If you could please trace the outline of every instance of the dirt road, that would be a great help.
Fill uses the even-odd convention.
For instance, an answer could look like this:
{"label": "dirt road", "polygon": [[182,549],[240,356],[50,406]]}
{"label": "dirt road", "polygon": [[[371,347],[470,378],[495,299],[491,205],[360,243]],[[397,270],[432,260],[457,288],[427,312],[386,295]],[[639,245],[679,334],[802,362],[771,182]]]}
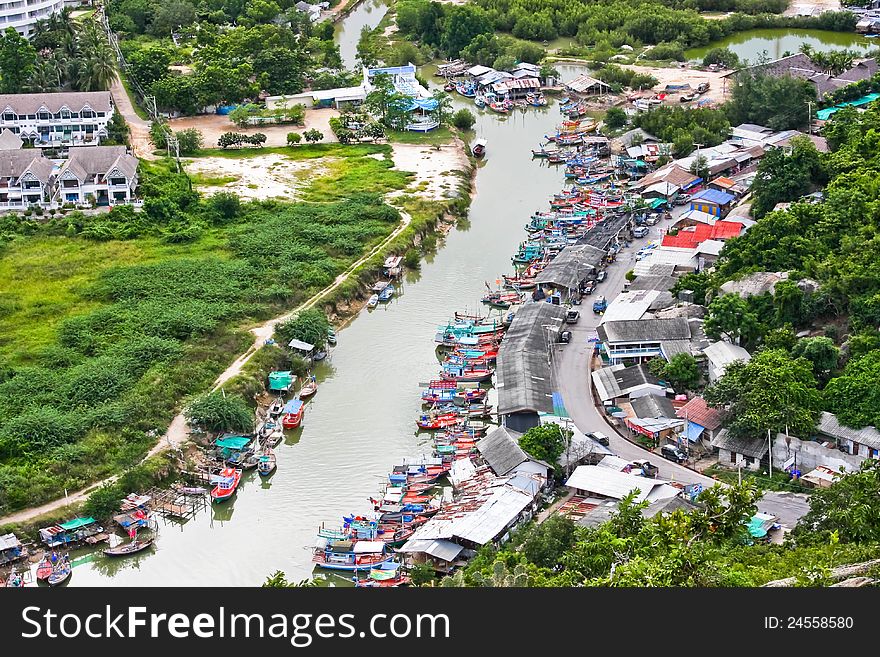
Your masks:
{"label": "dirt road", "polygon": [[143,159],[156,159],[152,153],[153,147],[149,137],[151,123],[139,117],[135,111],[131,101],[117,73],[110,90],[116,110],[123,116],[130,128],[130,141],[135,155]]}

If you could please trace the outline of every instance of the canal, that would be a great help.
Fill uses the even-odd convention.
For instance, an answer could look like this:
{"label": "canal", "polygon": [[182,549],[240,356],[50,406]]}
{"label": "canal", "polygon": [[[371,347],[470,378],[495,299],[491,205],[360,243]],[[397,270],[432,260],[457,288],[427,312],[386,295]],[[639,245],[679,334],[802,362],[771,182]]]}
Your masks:
{"label": "canal", "polygon": [[690,49],[685,52],[687,59],[693,61],[701,61],[707,52],[714,48],[728,48],[738,56],[741,61],[747,60],[755,64],[764,53],[770,59],[778,59],[787,53],[796,54],[803,43],[808,43],[815,51],[828,52],[826,51],[849,49],[863,54],[877,46],[873,39],[854,33],[804,29],[758,29],[737,33],[703,47]]}
{"label": "canal", "polygon": [[[439,249],[402,283],[402,293],[386,305],[362,312],[338,333],[338,344],[317,371],[321,389],[308,404],[302,426],[277,447],[278,469],[268,481],[248,472],[233,501],[210,507],[183,524],[160,524],[157,544],[149,552],[123,559],[108,559],[99,552],[74,553],[73,585],[156,586],[257,586],[276,570],[283,570],[294,582],[313,576],[311,553],[320,523],[338,525],[343,515],[370,511],[369,497],[376,494],[391,467],[405,457],[431,453],[429,435],[416,432],[415,420],[420,408],[420,383],[435,378],[439,370],[433,342],[436,327],[457,311],[478,309],[485,285],[511,270],[510,257],[525,234],[522,228],[533,211],[547,208],[548,197],[563,186],[562,170],[530,158],[530,150],[561,121],[556,104],[503,116],[476,110],[470,101],[455,95],[455,108],[470,107],[478,117],[474,132],[488,141],[487,154],[476,172],[476,191],[468,219],[442,239]],[[349,585],[346,576],[326,575],[329,585]],[[572,79],[579,69],[560,65],[564,79]]]}
{"label": "canal", "polygon": [[349,69],[356,68],[357,48],[363,28],[374,29],[379,23],[388,11],[389,7],[386,0],[363,0],[354,10],[336,24],[335,29],[335,39],[340,49],[340,54],[345,68]]}

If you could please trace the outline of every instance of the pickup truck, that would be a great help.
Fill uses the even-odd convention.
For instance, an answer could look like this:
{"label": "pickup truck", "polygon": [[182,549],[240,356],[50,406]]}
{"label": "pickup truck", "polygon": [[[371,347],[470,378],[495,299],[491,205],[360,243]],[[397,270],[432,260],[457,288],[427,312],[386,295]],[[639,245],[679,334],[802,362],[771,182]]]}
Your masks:
{"label": "pickup truck", "polygon": [[592,307],[593,311],[597,313],[606,311],[607,305],[607,299],[603,296],[599,296],[594,302]]}
{"label": "pickup truck", "polygon": [[640,470],[643,477],[656,478],[659,472],[659,468],[646,460],[635,460],[631,462],[631,468],[630,473],[633,470]]}

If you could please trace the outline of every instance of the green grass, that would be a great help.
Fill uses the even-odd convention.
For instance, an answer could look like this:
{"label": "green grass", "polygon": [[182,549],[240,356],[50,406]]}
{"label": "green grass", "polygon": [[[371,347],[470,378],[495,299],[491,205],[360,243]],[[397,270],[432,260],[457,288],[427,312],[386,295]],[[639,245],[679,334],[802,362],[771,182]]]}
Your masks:
{"label": "green grass", "polygon": [[[760,489],[770,491],[812,492],[812,488],[796,482],[790,479],[787,473],[774,469],[772,478],[760,471],[759,472],[743,469],[741,474],[743,481],[749,480],[755,482]],[[739,480],[739,475],[736,469],[727,469],[716,464],[703,471],[704,475],[712,477],[729,484],[736,484]]]}
{"label": "green grass", "polygon": [[409,131],[393,131],[389,130],[386,135],[389,142],[408,144],[425,145],[444,145],[450,143],[454,139],[454,135],[448,126],[441,126],[426,133]]}
{"label": "green grass", "polygon": [[239,181],[241,176],[231,175],[218,175],[214,176],[207,174],[195,173],[193,174],[189,174],[190,179],[195,186],[203,186],[207,187],[220,186]]}

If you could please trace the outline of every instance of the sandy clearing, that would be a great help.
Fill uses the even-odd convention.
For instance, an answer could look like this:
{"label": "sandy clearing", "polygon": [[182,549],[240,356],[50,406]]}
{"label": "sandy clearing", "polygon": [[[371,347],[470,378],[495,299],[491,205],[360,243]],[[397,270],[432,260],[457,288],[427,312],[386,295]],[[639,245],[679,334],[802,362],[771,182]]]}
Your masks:
{"label": "sandy clearing", "polygon": [[322,109],[306,109],[305,126],[285,125],[268,125],[257,127],[239,128],[232,123],[227,116],[212,114],[172,119],[168,122],[172,130],[177,131],[190,128],[197,128],[202,133],[205,148],[215,148],[220,135],[226,132],[238,132],[246,134],[264,133],[267,137],[266,146],[287,146],[286,137],[289,132],[297,132],[301,134],[305,131],[313,128],[318,130],[324,134],[323,142],[335,142],[336,138],[329,126],[329,120],[340,115],[337,110],[329,108]]}
{"label": "sandy clearing", "polygon": [[110,92],[116,108],[124,118],[130,129],[130,141],[134,154],[138,157],[145,159],[156,159],[152,154],[153,146],[149,136],[150,122],[140,118],[135,111],[131,101],[117,72],[111,84]]}
{"label": "sandy clearing", "polygon": [[681,84],[688,83],[694,88],[703,82],[710,82],[710,91],[701,98],[710,98],[720,104],[729,99],[727,79],[722,77],[726,71],[705,71],[688,68],[662,68],[647,66],[622,64],[622,66],[640,73],[646,73],[654,76],[659,82],[653,89],[660,91],[664,89],[667,84]]}
{"label": "sandy clearing", "polygon": [[[273,198],[296,200],[307,171],[309,176],[319,175],[324,169],[310,160],[298,161],[279,154],[267,154],[244,158],[205,157],[187,161],[186,169],[189,173],[211,178],[236,176],[237,180],[220,185],[199,185],[198,189],[208,195],[221,191],[232,192],[247,200],[263,200]],[[323,158],[321,162],[327,162],[330,158]]]}
{"label": "sandy clearing", "polygon": [[789,4],[788,8],[782,14],[787,16],[806,15],[804,16],[817,15],[826,11],[839,11],[842,7],[840,0],[810,0],[806,2],[796,2]]}
{"label": "sandy clearing", "polygon": [[[460,178],[455,172],[466,172],[469,164],[463,145],[457,140],[441,147],[392,143],[392,157],[395,168],[416,174],[410,187],[418,190],[419,195],[436,200],[441,200],[458,194],[458,183]],[[393,198],[396,194],[391,194],[388,198]]]}

